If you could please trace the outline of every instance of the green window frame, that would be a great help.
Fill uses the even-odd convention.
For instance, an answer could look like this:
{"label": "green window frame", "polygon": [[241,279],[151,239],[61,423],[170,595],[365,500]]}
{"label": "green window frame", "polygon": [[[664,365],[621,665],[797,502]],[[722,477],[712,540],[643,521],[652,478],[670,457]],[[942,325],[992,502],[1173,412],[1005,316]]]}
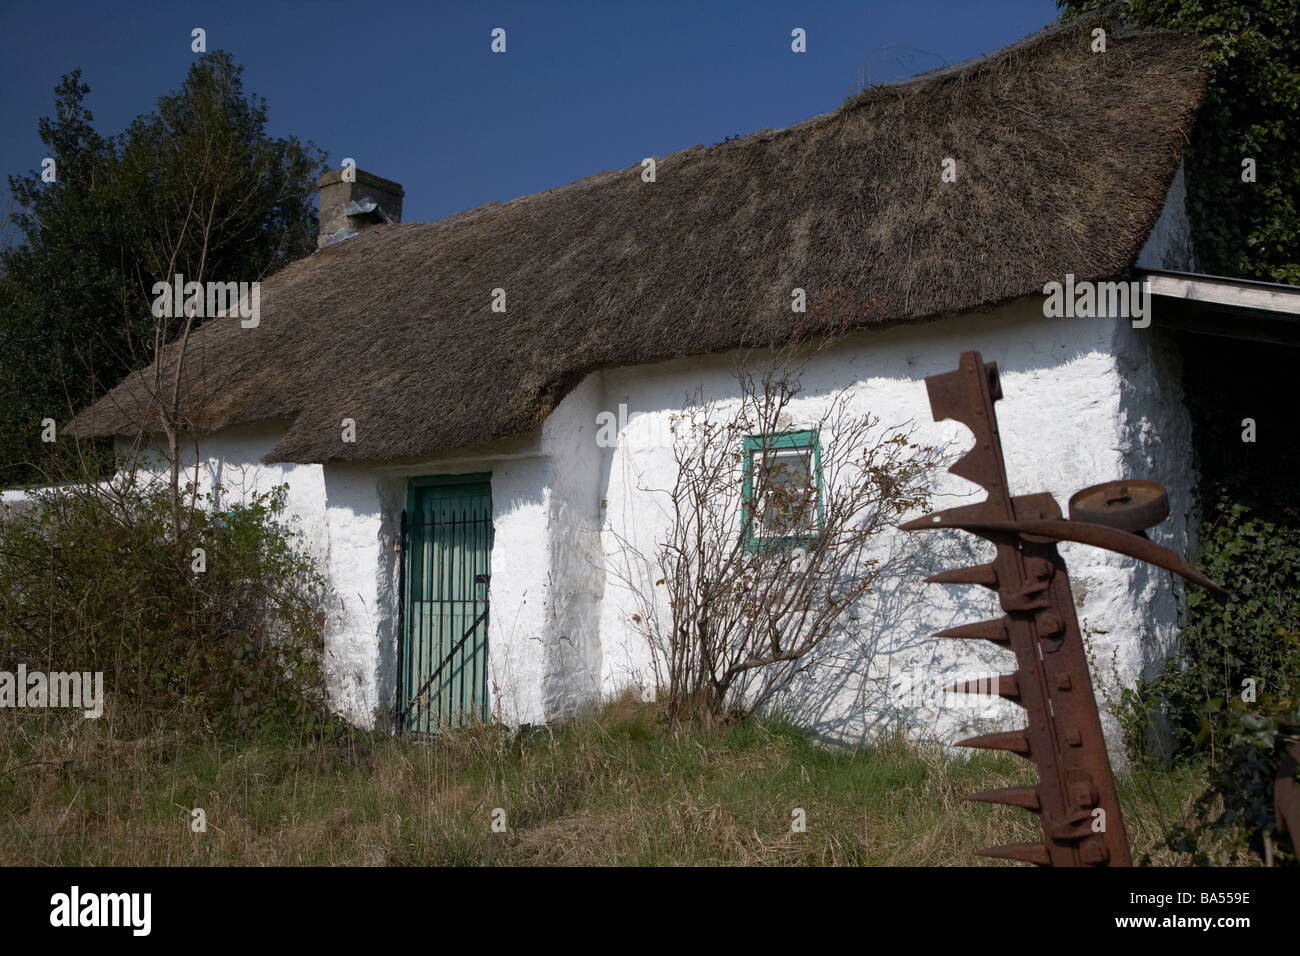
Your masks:
{"label": "green window frame", "polygon": [[[770,435],[747,436],[744,440],[743,524],[744,549],[753,552],[774,548],[813,547],[821,542],[824,529],[824,492],[819,433],[813,430],[799,430]],[[812,472],[816,482],[815,502],[816,506],[815,533],[762,536],[755,528],[755,461],[759,454],[768,454],[792,449],[810,450],[812,454]]]}

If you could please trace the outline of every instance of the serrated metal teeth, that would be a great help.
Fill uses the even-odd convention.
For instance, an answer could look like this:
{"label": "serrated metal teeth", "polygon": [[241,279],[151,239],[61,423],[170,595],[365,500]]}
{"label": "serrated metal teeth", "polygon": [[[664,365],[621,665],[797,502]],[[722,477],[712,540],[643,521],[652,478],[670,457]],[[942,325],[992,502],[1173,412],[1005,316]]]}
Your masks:
{"label": "serrated metal teeth", "polygon": [[1026,732],[1022,730],[977,735],[957,742],[956,746],[961,746],[982,749],[1010,751],[1025,756],[1030,755],[1030,745]]}
{"label": "serrated metal teeth", "polygon": [[971,623],[950,628],[937,632],[932,636],[937,637],[961,639],[982,639],[990,641],[1001,646],[1007,646],[1010,642],[1009,620],[1006,616],[996,619]]}
{"label": "serrated metal teeth", "polygon": [[959,584],[977,584],[994,590],[998,590],[998,580],[993,563],[979,565],[948,570],[924,578],[924,583]]}
{"label": "serrated metal teeth", "polygon": [[991,858],[1008,859],[1031,863],[1042,866],[1047,866],[1051,864],[1050,854],[1046,846],[1038,843],[1020,843],[996,846],[976,851],[976,855]]}
{"label": "serrated metal teeth", "polygon": [[1041,800],[1036,786],[1024,786],[982,791],[970,794],[965,799],[972,802],[987,802],[1019,807],[1035,813],[1041,810]]}
{"label": "serrated metal teeth", "polygon": [[959,681],[945,689],[954,693],[982,695],[994,695],[1016,702],[1020,701],[1020,688],[1018,680],[1018,671],[1016,673],[979,678],[973,680]]}

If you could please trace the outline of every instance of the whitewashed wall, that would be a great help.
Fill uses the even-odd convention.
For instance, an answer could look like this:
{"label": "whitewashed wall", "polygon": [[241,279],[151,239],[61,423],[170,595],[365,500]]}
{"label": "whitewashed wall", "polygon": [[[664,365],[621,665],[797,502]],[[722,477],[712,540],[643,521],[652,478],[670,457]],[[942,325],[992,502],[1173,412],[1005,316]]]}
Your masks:
{"label": "whitewashed wall", "polygon": [[[247,502],[253,494],[287,484],[286,518],[327,577],[332,590],[326,632],[326,675],[331,705],[348,719],[366,728],[382,724],[394,702],[398,648],[398,535],[408,476],[490,471],[494,511],[489,656],[493,715],[509,723],[540,722],[573,707],[574,689],[582,682],[562,678],[566,668],[555,649],[556,622],[568,622],[584,603],[566,586],[555,593],[571,595],[551,607],[552,527],[565,527],[585,484],[589,489],[590,537],[597,540],[594,516],[595,477],[556,477],[555,458],[542,455],[542,436],[399,467],[344,465],[267,465],[260,462],[284,433],[283,425],[232,428],[202,437],[199,452],[199,492],[203,496],[219,485],[218,508]],[[543,431],[547,444],[582,426],[553,416]],[[567,546],[579,536],[568,529],[560,535]],[[595,679],[587,678],[588,697],[595,694]],[[186,455],[188,474],[193,475],[193,452]],[[358,422],[358,441],[364,441],[364,422]]]}
{"label": "whitewashed wall", "polygon": [[489,696],[494,717],[512,724],[537,723],[570,715],[598,695],[599,648],[594,643],[600,567],[595,455],[584,451],[594,418],[591,385],[577,389],[536,436],[400,467],[328,466],[324,467],[325,518],[329,574],[338,600],[328,637],[332,699],[346,716],[369,727],[384,717],[395,696],[398,653],[398,538],[408,479],[413,476],[491,472],[494,535],[489,598]]}
{"label": "whitewashed wall", "polygon": [[[833,393],[850,389],[856,410],[879,417],[883,425],[914,421],[923,442],[969,448],[970,433],[955,423],[933,424],[923,377],[955,368],[961,351],[976,349],[999,364],[1005,398],[996,406],[1013,495],[1051,491],[1064,509],[1070,494],[1087,485],[1124,476],[1155,478],[1171,485],[1175,512],[1158,539],[1182,551],[1186,546],[1186,513],[1191,485],[1189,429],[1174,374],[1151,330],[1133,330],[1129,322],[1110,319],[1044,319],[1036,297],[983,314],[856,335],[813,361],[803,376],[805,393],[791,405],[791,429],[812,426]],[[857,742],[903,718],[920,732],[955,741],[963,733],[1016,726],[1023,718],[1013,705],[1000,701],[905,709],[898,702],[918,673],[931,685],[1014,670],[1014,659],[990,644],[929,638],[937,629],[1000,615],[995,596],[981,588],[919,584],[924,573],[991,558],[992,546],[958,533],[895,534],[880,541],[880,555],[893,561],[896,572],[856,608],[850,630],[832,648],[829,662],[810,678],[797,678],[781,705],[825,739]],[[665,500],[647,489],[671,487],[674,465],[671,449],[656,439],[687,393],[702,385],[706,398],[735,402],[739,395],[728,355],[604,373],[603,406],[608,412],[626,404],[630,419],[614,449],[604,449],[607,574],[601,610],[602,688],[611,695],[628,685],[652,686],[647,645],[631,616],[642,608],[620,581],[628,576],[628,551],[615,538],[631,540],[633,553],[652,554],[667,525]],[[1079,616],[1093,631],[1106,679],[1127,682],[1162,658],[1176,622],[1175,587],[1167,573],[1136,568],[1136,561],[1069,544],[1062,546],[1074,583]],[[946,473],[938,477],[938,508],[969,502],[975,487]],[[824,451],[836,436],[821,434]]]}

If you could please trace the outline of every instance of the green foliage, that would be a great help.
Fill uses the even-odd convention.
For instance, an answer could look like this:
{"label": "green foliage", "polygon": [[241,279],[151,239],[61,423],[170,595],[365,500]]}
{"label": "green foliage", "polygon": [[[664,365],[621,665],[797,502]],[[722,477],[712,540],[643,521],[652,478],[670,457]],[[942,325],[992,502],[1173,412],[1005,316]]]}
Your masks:
{"label": "green foliage", "polygon": [[1150,753],[1152,746],[1159,742],[1158,721],[1161,705],[1161,699],[1152,692],[1150,683],[1138,676],[1133,686],[1122,688],[1112,712],[1119,724],[1126,753],[1136,762],[1142,762]]}
{"label": "green foliage", "polygon": [[[1262,853],[1264,837],[1272,835],[1273,775],[1282,758],[1288,728],[1296,724],[1300,685],[1300,476],[1300,428],[1291,391],[1293,357],[1285,350],[1218,338],[1190,338],[1184,343],[1185,393],[1195,424],[1194,436],[1200,473],[1200,567],[1231,593],[1223,600],[1198,589],[1187,589],[1187,625],[1180,635],[1178,657],[1169,663],[1150,689],[1160,696],[1171,730],[1175,756],[1181,760],[1211,759],[1210,786],[1196,807],[1201,831],[1214,831],[1246,850]],[[1189,830],[1181,835],[1179,849],[1197,852],[1198,833]],[[1243,419],[1255,419],[1257,441],[1243,442]],[[1275,855],[1287,860],[1284,840]]]}
{"label": "green foliage", "polygon": [[[284,486],[223,509],[218,493],[186,512],[186,526],[174,528],[168,489],[129,469],[109,482],[77,482],[35,493],[35,503],[20,513],[9,507],[0,522],[0,659],[10,671],[20,661],[30,670],[103,672],[107,714],[133,730],[164,725],[209,728],[224,735],[275,726],[315,727],[322,717],[322,583],[310,559],[298,549],[294,534],[283,524]],[[196,570],[196,549],[202,549],[203,570]]]}
{"label": "green foliage", "polygon": [[[1214,502],[1215,518],[1202,533],[1203,569],[1233,592],[1227,601],[1218,601],[1203,593],[1188,593],[1189,626],[1180,635],[1181,653],[1156,682],[1173,722],[1175,744],[1184,755],[1207,750],[1212,758],[1209,787],[1195,806],[1202,829],[1219,831],[1243,848],[1264,856],[1264,838],[1274,835],[1274,775],[1300,727],[1300,591],[1300,516],[1282,507],[1283,520],[1270,520],[1249,504],[1223,496]],[[1296,863],[1284,840],[1275,853],[1277,861]],[[1182,834],[1182,849],[1197,852],[1197,837],[1191,832]]]}
{"label": "green foliage", "polygon": [[1277,835],[1274,799],[1276,774],[1286,752],[1300,739],[1300,701],[1265,694],[1252,704],[1237,700],[1215,709],[1223,714],[1221,745],[1210,768],[1209,785],[1195,803],[1196,826],[1177,828],[1170,842],[1170,849],[1191,854],[1198,864],[1212,862],[1205,850],[1206,836],[1212,835],[1262,859],[1268,859],[1264,841],[1270,841],[1274,865],[1298,865],[1296,842]]}
{"label": "green foliage", "polygon": [[1202,569],[1232,592],[1226,601],[1189,588],[1187,599],[1189,625],[1180,636],[1181,650],[1177,665],[1168,667],[1157,683],[1173,716],[1176,749],[1182,752],[1228,734],[1229,703],[1240,703],[1245,681],[1252,681],[1257,698],[1291,696],[1300,690],[1300,596],[1300,517],[1284,506],[1279,521],[1246,502],[1220,497],[1211,503],[1211,519],[1201,533]]}
{"label": "green foliage", "polygon": [[[206,54],[193,65],[180,89],[159,99],[154,110],[137,118],[116,138],[96,132],[80,70],[65,76],[56,89],[55,117],[40,120],[39,133],[56,165],[57,181],[44,184],[38,171],[8,178],[18,207],[11,220],[20,240],[0,253],[0,486],[36,479],[41,462],[40,421],[51,417],[61,424],[132,370],[150,362],[157,342],[150,307],[153,284],[181,272],[187,280],[254,281],[313,251],[318,218],[313,207],[314,183],[324,159],[309,142],[268,136],[266,101],[243,90],[240,68],[227,53]],[[164,340],[176,330],[162,329]]]}
{"label": "green foliage", "polygon": [[[1300,654],[1294,638],[1300,628],[1300,479],[1300,429],[1290,392],[1291,356],[1254,343],[1190,338],[1184,345],[1185,393],[1195,424],[1194,438],[1200,472],[1200,567],[1231,593],[1223,600],[1198,589],[1187,589],[1187,626],[1180,636],[1180,654],[1156,682],[1172,724],[1175,753],[1184,756],[1197,746],[1213,751],[1228,734],[1229,703],[1240,700],[1245,679],[1254,680],[1257,698],[1283,699],[1300,695]],[[1242,422],[1247,415],[1257,422],[1257,442],[1242,442]]]}
{"label": "green foliage", "polygon": [[[70,720],[39,733],[4,733],[15,712],[0,712],[0,807],[0,865],[412,865],[711,865],[1014,866],[974,856],[976,850],[1003,842],[1042,839],[1038,820],[1018,808],[966,802],[965,793],[1032,783],[1033,769],[1013,755],[984,752],[964,757],[888,734],[870,746],[831,749],[778,720],[758,718],[714,731],[672,725],[635,696],[573,721],[513,733],[497,725],[471,726],[419,741],[407,735],[359,732],[338,740],[321,735],[258,734],[230,742],[157,731],[142,739],[115,739],[105,721]],[[1135,855],[1166,865],[1181,861],[1157,847],[1161,819],[1177,813],[1204,778],[1195,769],[1180,767],[1137,781],[1122,774],[1117,782]],[[208,810],[208,832],[189,832],[189,809],[196,804]],[[507,832],[492,832],[493,809],[505,811]],[[796,807],[806,814],[806,831],[792,827]]]}
{"label": "green foliage", "polygon": [[[1175,29],[1204,38],[1200,51],[1210,76],[1207,94],[1187,154],[1188,203],[1199,271],[1300,285],[1300,122],[1300,6],[1293,0],[1129,0],[1116,6],[1125,19],[1140,24]],[[1113,4],[1102,0],[1057,0],[1066,18]],[[1256,183],[1242,182],[1242,159],[1249,157],[1256,161]]]}

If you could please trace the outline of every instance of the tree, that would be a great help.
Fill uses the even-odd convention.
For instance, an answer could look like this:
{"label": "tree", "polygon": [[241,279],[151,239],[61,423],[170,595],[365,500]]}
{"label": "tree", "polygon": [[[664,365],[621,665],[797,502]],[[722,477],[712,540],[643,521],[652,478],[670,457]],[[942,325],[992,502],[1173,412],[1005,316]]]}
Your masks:
{"label": "tree", "polygon": [[[87,400],[93,392],[93,370],[109,366],[103,355],[95,356],[96,345],[109,345],[103,333],[119,327],[120,304],[114,302],[110,291],[115,283],[106,250],[120,244],[114,234],[119,221],[91,213],[110,183],[106,168],[113,147],[93,130],[92,116],[82,103],[88,90],[76,70],[56,87],[56,117],[41,119],[38,130],[55,164],[56,182],[46,185],[37,172],[8,180],[18,207],[11,220],[21,240],[0,252],[0,373],[0,483],[33,479],[40,458],[39,423]],[[92,328],[88,315],[104,326],[93,335],[83,334]]]}
{"label": "tree", "polygon": [[[10,178],[10,189],[20,208],[12,219],[22,240],[0,254],[0,484],[35,480],[40,474],[40,421],[49,418],[62,422],[118,382],[127,372],[151,363],[163,344],[192,330],[199,317],[160,324],[150,310],[154,282],[171,280],[178,271],[188,280],[255,281],[313,251],[318,218],[313,206],[315,180],[324,168],[323,156],[308,142],[268,136],[266,100],[244,92],[240,68],[227,53],[216,51],[195,62],[180,89],[159,99],[154,110],[137,118],[120,136],[105,138],[95,131],[80,70],[65,76],[56,89],[56,116],[40,120],[39,132],[55,164],[56,181],[46,184],[38,171]],[[151,425],[167,431],[167,416]]]}
{"label": "tree", "polygon": [[801,372],[806,362],[788,348],[737,370],[739,402],[705,401],[697,390],[671,422],[676,477],[671,488],[657,490],[666,507],[666,527],[648,555],[626,536],[615,533],[621,558],[615,578],[633,594],[632,626],[648,641],[659,695],[670,719],[712,721],[751,714],[798,672],[816,668],[829,638],[840,631],[850,606],[870,592],[887,565],[873,549],[877,536],[928,503],[927,477],[937,463],[938,451],[913,444],[905,427],[881,428],[878,419],[857,409],[851,389],[828,399],[823,409],[792,432],[792,403],[802,393]]}
{"label": "tree", "polygon": [[[1202,37],[1201,56],[1209,71],[1209,86],[1187,153],[1188,205],[1199,271],[1300,285],[1300,122],[1300,7],[1292,0],[1129,0],[1119,6],[1122,18],[1138,24],[1175,29]],[[1108,0],[1057,0],[1065,19],[1112,5]],[[1243,160],[1253,160],[1255,182],[1243,181]]]}

